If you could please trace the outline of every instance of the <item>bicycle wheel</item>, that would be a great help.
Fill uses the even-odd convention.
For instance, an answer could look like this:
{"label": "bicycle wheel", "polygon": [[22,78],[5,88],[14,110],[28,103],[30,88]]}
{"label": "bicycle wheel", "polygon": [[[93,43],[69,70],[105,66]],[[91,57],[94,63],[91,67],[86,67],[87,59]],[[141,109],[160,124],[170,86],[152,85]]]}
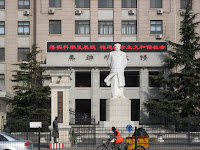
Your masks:
{"label": "bicycle wheel", "polygon": [[95,150],[108,150],[108,148],[104,145],[102,145],[96,148],[98,149]]}
{"label": "bicycle wheel", "polygon": [[147,150],[142,146],[137,146],[137,150]]}

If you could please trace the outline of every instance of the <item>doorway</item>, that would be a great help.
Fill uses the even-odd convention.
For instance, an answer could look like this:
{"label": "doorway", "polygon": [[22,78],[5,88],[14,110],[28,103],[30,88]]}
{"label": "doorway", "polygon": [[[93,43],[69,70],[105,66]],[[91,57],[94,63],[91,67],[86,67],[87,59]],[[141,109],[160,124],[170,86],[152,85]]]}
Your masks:
{"label": "doorway", "polygon": [[106,99],[100,99],[100,121],[106,121]]}
{"label": "doorway", "polygon": [[139,121],[140,115],[140,100],[138,99],[131,99],[131,121]]}

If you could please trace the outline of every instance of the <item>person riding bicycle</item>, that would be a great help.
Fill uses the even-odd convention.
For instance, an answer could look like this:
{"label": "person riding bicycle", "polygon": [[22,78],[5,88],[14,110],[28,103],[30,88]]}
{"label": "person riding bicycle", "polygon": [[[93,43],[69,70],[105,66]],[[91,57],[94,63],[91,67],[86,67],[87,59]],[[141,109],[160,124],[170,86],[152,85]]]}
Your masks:
{"label": "person riding bicycle", "polygon": [[116,150],[120,150],[119,146],[123,141],[122,135],[120,133],[115,127],[113,127],[111,128],[114,133],[115,143],[115,147],[114,145],[115,149]]}

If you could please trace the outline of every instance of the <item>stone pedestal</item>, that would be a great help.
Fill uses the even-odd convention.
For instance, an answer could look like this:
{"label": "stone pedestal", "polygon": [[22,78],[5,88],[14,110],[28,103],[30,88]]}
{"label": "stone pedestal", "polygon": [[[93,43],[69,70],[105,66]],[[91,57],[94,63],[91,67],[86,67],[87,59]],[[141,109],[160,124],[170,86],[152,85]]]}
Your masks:
{"label": "stone pedestal", "polygon": [[106,121],[104,121],[100,122],[100,126],[105,127],[113,127],[111,126],[120,127],[125,127],[129,124],[131,124],[133,126],[138,126],[139,124],[139,122],[133,121],[131,121],[131,101],[127,98],[111,98],[107,100],[106,105]]}
{"label": "stone pedestal", "polygon": [[106,120],[109,121],[121,121],[119,122],[127,121],[131,121],[131,101],[129,99],[125,98],[111,98],[106,101]]}

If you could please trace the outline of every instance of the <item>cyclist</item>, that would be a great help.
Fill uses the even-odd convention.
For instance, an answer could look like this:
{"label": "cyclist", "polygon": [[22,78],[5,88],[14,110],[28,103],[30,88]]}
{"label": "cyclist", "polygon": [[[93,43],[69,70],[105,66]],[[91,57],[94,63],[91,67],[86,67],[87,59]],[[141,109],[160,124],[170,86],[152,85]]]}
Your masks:
{"label": "cyclist", "polygon": [[114,132],[115,143],[115,147],[114,145],[115,149],[116,150],[120,150],[119,145],[120,147],[120,145],[123,141],[122,135],[120,133],[115,127],[112,127],[112,131]]}

